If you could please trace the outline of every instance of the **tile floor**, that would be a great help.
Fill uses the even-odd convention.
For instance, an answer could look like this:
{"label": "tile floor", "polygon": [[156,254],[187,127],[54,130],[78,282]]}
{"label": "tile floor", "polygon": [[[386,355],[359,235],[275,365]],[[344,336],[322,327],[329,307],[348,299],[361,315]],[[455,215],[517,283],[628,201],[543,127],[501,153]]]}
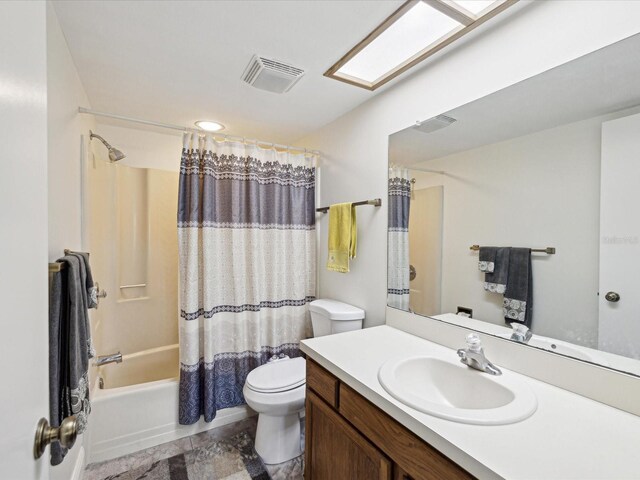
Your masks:
{"label": "tile floor", "polygon": [[[83,478],[85,480],[107,480],[123,473],[146,465],[150,465],[158,461],[205,446],[215,441],[229,438],[245,430],[255,439],[255,434],[257,423],[257,415],[247,419],[190,436],[143,450],[118,458],[88,465]],[[303,480],[303,455],[287,462],[277,465],[266,465],[267,470],[273,480]],[[304,418],[301,422],[302,445],[304,449]]]}

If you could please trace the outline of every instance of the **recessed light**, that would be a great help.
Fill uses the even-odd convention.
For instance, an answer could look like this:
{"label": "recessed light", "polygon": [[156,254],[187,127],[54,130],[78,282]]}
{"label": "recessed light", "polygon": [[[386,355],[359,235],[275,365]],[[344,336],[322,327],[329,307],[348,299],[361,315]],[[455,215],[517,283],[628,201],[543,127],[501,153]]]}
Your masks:
{"label": "recessed light", "polygon": [[203,130],[211,132],[222,131],[225,127],[225,126],[217,122],[210,121],[206,121],[200,120],[202,121],[196,121],[195,124],[197,127]]}

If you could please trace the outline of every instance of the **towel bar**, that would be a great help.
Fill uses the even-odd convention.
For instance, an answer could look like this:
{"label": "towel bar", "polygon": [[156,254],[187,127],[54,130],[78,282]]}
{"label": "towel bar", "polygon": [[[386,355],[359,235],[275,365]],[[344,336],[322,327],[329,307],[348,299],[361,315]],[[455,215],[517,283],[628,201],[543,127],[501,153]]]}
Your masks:
{"label": "towel bar", "polygon": [[[548,247],[544,248],[532,248],[531,251],[534,252],[541,253],[545,253],[551,255],[556,253],[556,248],[554,247]],[[481,247],[478,245],[471,245],[470,250],[474,251],[478,251]]]}
{"label": "towel bar", "polygon": [[[380,197],[375,199],[361,201],[355,202],[353,202],[353,206],[372,205],[378,207],[382,205]],[[328,213],[330,207],[320,207],[322,208],[318,208],[317,207],[316,212]]]}

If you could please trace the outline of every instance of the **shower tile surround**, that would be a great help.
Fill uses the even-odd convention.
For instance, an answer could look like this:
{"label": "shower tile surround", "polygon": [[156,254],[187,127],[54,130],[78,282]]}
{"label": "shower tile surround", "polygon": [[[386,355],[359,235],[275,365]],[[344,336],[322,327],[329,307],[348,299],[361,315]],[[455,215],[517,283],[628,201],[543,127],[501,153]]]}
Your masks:
{"label": "shower tile surround", "polygon": [[[146,449],[114,459],[88,465],[82,480],[102,480],[113,479],[132,480],[136,478],[131,472],[145,466],[150,468],[153,464],[177,455],[184,454],[186,458],[196,450],[203,448],[215,442],[229,439],[242,432],[247,432],[254,440],[258,417],[254,416],[247,419],[216,428],[187,437]],[[303,455],[287,462],[276,465],[266,465],[266,469],[273,480],[303,480]],[[167,480],[171,478],[159,468],[158,471],[148,472],[148,476],[142,477],[148,480]],[[304,417],[301,421],[301,439],[304,450]],[[207,472],[203,472],[203,476],[196,479],[189,477],[189,480],[208,480]]]}

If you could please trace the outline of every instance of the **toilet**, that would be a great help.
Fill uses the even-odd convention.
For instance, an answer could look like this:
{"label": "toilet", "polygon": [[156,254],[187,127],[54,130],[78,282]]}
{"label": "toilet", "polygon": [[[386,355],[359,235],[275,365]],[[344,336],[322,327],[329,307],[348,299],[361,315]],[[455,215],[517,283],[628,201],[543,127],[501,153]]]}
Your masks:
{"label": "toilet", "polygon": [[[300,433],[300,415],[305,409],[306,367],[304,358],[273,357],[265,364],[253,370],[248,374],[243,390],[246,403],[259,414],[255,443],[255,448],[265,464],[278,464],[294,458],[302,454]],[[362,309],[337,301],[326,299],[318,299],[309,304],[314,337],[361,329],[365,314]]]}

